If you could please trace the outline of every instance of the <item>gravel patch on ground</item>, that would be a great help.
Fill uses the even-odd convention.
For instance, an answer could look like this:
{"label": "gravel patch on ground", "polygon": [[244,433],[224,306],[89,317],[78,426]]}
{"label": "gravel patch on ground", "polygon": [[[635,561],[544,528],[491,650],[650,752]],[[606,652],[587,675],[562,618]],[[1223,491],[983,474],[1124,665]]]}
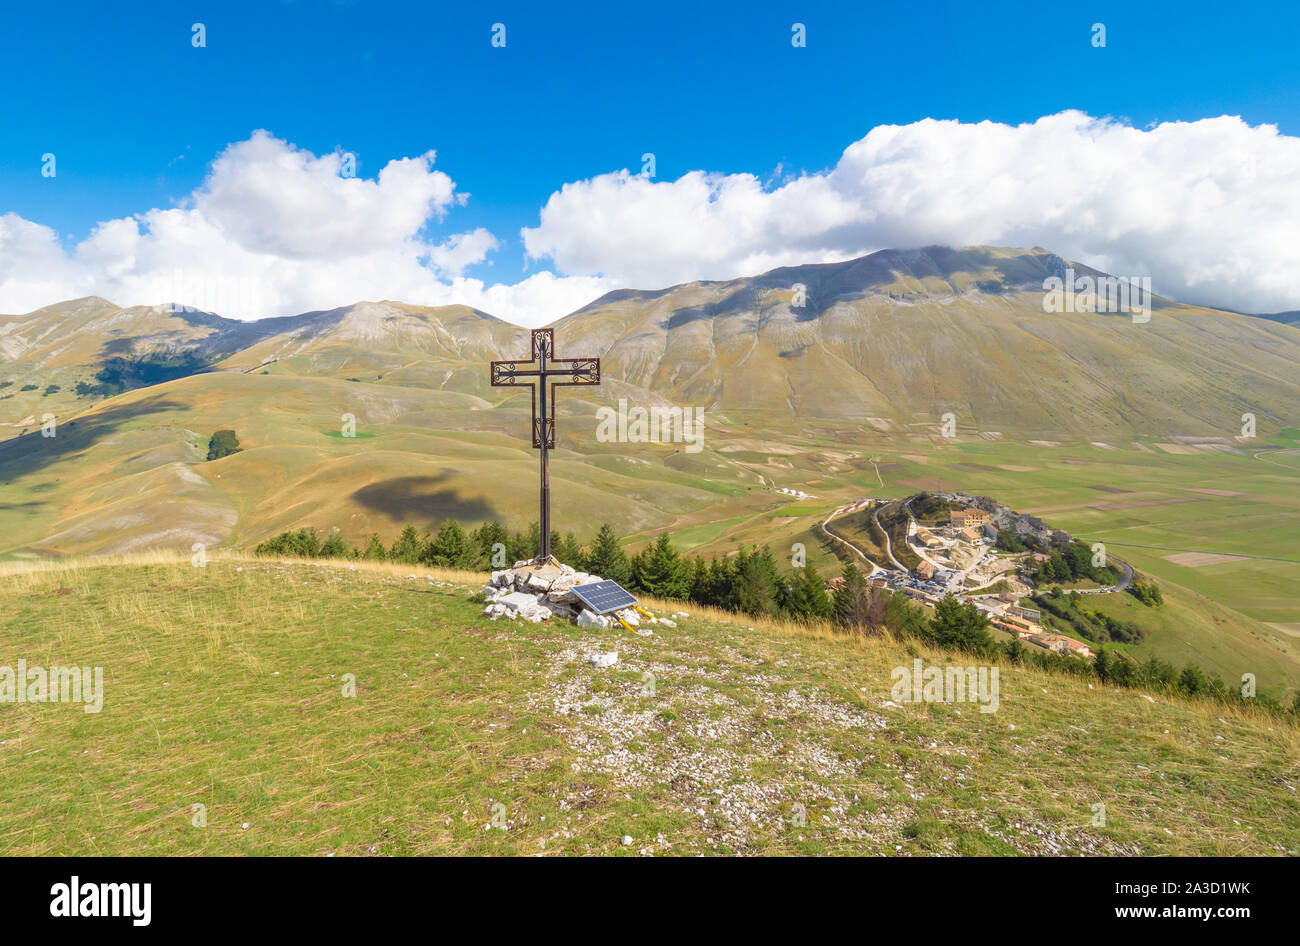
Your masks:
{"label": "gravel patch on ground", "polygon": [[[705,849],[744,854],[770,849],[774,841],[813,837],[831,849],[881,854],[902,853],[918,804],[929,797],[916,766],[895,765],[894,745],[916,741],[892,730],[885,699],[873,707],[833,698],[818,687],[795,682],[780,674],[779,660],[763,670],[764,661],[729,647],[722,659],[695,657],[659,637],[614,639],[604,635],[559,639],[542,672],[545,686],[533,697],[534,707],[552,712],[562,739],[575,755],[574,773],[612,777],[615,790],[644,793],[690,817],[703,837]],[[947,823],[982,831],[1023,853],[1103,853],[1102,839],[1064,834],[1022,821],[1003,827],[993,811],[945,811]],[[966,779],[959,765],[968,748],[932,739],[918,748],[927,753],[959,760],[954,780]],[[591,667],[587,657],[617,647],[620,661],[610,670]],[[641,853],[666,853],[673,839],[660,838],[639,848]],[[589,798],[568,798],[570,807],[580,808]]]}

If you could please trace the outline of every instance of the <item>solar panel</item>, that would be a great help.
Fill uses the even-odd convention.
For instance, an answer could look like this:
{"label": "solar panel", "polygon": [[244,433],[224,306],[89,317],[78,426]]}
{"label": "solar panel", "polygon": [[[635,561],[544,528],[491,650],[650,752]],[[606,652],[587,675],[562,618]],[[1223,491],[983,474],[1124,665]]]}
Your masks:
{"label": "solar panel", "polygon": [[605,614],[635,605],[638,600],[613,580],[603,580],[598,582],[573,587],[572,591],[588,608],[597,614]]}

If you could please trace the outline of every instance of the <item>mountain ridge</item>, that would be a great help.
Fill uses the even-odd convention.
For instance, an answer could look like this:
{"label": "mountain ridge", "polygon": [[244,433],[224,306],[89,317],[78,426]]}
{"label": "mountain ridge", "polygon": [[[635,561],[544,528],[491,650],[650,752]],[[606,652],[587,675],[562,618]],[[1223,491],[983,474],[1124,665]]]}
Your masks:
{"label": "mountain ridge", "polygon": [[[943,272],[941,258],[968,263],[972,254],[999,250],[1020,254],[1021,261],[1038,257],[1049,265],[1037,271],[1027,267],[1020,270],[1022,276],[1036,276],[1001,288],[1027,290],[1049,275],[1062,276],[1067,266],[1080,275],[1106,275],[1103,271],[1078,261],[1073,261],[1040,247],[1028,249],[990,245],[957,248],[933,243],[927,246],[905,249],[886,248],[858,257],[837,262],[785,265],[756,274],[740,275],[724,279],[692,280],[655,289],[626,287],[609,291],[578,308],[545,324],[554,326],[607,304],[631,300],[650,301],[683,289],[740,283],[771,284],[789,281],[789,277],[818,272],[835,273],[865,270],[877,276],[896,275],[895,269],[884,269],[882,264],[904,265],[915,262],[929,262],[930,276]],[[426,306],[389,299],[358,300],[335,308],[248,320],[233,319],[177,302],[148,305],[120,306],[100,296],[92,295],[53,303],[25,313],[0,314],[0,335],[7,321],[24,320],[58,308],[65,315],[70,308],[96,303],[117,311],[152,309],[180,315],[191,314],[233,325],[287,324],[311,321],[364,306],[387,306],[430,311],[465,310],[485,319],[518,329],[522,327],[485,311],[460,303]],[[1256,313],[1181,302],[1188,307],[1275,321],[1292,321],[1297,312]],[[986,284],[980,288],[987,292],[997,287]],[[1156,295],[1161,302],[1170,303],[1174,300]],[[949,273],[961,272],[954,267]]]}
{"label": "mountain ridge", "polygon": [[[617,289],[549,324],[561,331],[558,354],[601,356],[606,387],[588,393],[597,402],[619,396],[692,405],[716,414],[848,419],[866,417],[877,429],[902,431],[952,414],[960,426],[1045,438],[1092,433],[1092,439],[1132,434],[1192,435],[1228,429],[1228,421],[1249,411],[1264,425],[1286,426],[1300,410],[1300,386],[1290,376],[1300,353],[1300,330],[1284,322],[1153,298],[1151,319],[1142,325],[1124,314],[1044,311],[1043,286],[1051,277],[1105,275],[1042,248],[930,246],[877,252],[848,261],[779,267],[755,276],[695,281],[657,290]],[[528,331],[469,305],[423,306],[388,300],[244,322],[173,305],[125,307],[91,295],[0,320],[0,384],[12,382],[0,398],[0,422],[11,430],[48,409],[56,414],[83,408],[85,400],[159,380],[212,371],[264,372],[269,364],[296,375],[452,390],[498,403],[512,394],[486,385],[486,362],[528,355]]]}

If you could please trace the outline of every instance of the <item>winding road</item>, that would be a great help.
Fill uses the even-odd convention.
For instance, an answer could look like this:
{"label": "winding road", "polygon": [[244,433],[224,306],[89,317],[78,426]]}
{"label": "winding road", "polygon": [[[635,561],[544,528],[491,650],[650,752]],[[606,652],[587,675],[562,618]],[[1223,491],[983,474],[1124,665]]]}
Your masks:
{"label": "winding road", "polygon": [[[871,559],[858,547],[846,539],[830,531],[827,527],[832,520],[847,513],[837,510],[826,517],[820,525],[821,531],[831,539],[844,545],[861,558],[869,565],[871,570],[869,575],[884,570]],[[888,538],[886,534],[886,544],[888,553]]]}
{"label": "winding road", "polygon": [[1083,595],[1110,594],[1127,590],[1130,585],[1134,575],[1134,570],[1131,565],[1118,559],[1112,558],[1111,561],[1122,566],[1124,573],[1117,585],[1105,588],[1078,590],[1074,592]]}
{"label": "winding road", "polygon": [[888,531],[883,527],[879,520],[878,514],[881,507],[882,506],[878,505],[873,508],[873,518],[877,527],[881,532],[884,537],[887,556],[896,569],[906,572],[911,572],[904,566],[893,556],[891,542]]}

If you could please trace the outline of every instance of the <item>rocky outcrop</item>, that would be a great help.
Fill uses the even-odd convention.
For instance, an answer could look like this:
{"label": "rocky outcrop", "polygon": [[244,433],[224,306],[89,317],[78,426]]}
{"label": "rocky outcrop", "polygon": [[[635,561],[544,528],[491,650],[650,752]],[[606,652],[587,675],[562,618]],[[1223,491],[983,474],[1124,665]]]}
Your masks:
{"label": "rocky outcrop", "polygon": [[[656,618],[643,615],[631,607],[614,612],[614,616],[597,614],[589,609],[573,591],[577,586],[599,582],[603,578],[573,568],[552,557],[541,563],[531,560],[516,562],[512,568],[492,572],[489,582],[483,590],[487,603],[482,614],[492,620],[503,617],[537,623],[555,616],[572,622],[583,628],[606,628],[614,626],[617,618],[630,627],[637,628],[643,623],[651,624],[660,623]],[[637,631],[643,635],[651,634],[648,628]]]}

